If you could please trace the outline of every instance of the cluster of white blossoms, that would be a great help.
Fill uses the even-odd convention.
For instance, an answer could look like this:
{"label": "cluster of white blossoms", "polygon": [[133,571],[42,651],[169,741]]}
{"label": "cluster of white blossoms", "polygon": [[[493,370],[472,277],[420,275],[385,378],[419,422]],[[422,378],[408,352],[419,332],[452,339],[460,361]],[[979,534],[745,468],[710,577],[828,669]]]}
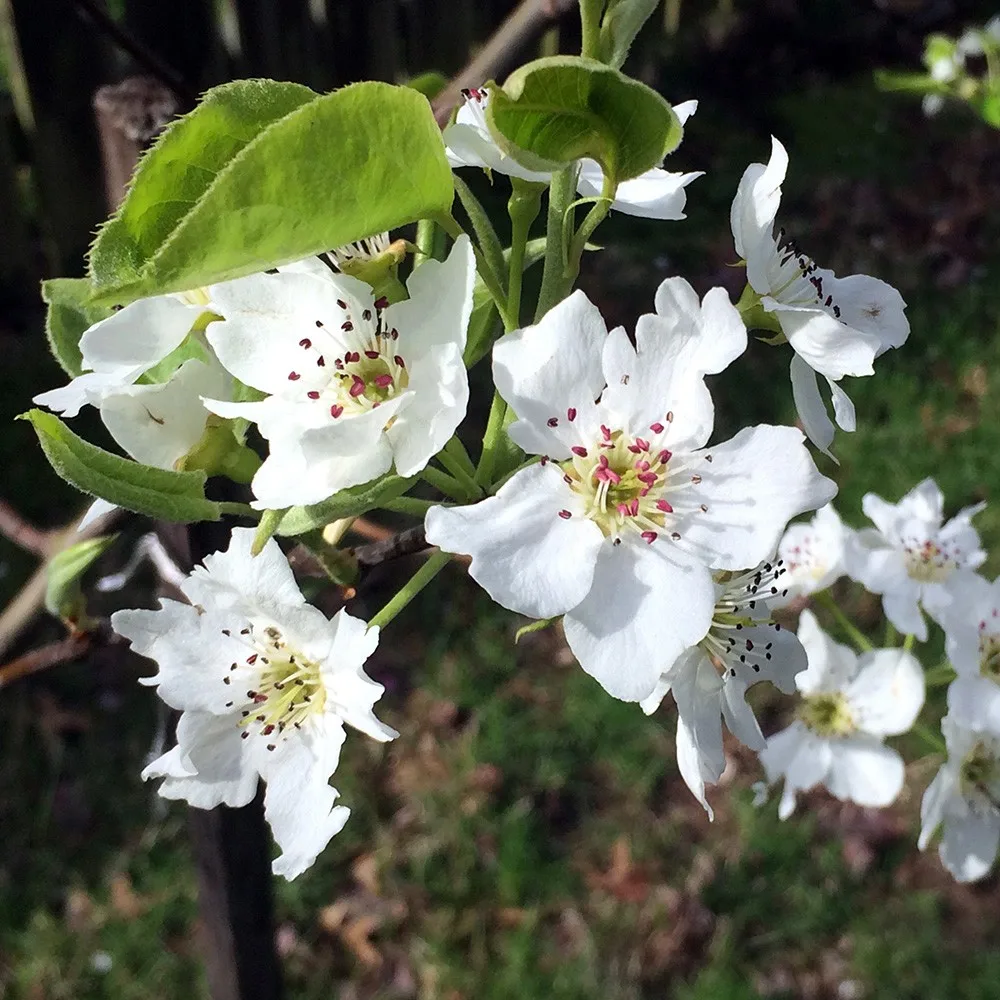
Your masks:
{"label": "cluster of white blossoms", "polygon": [[[872,374],[875,359],[910,333],[900,293],[876,278],[823,271],[774,225],[789,158],[774,139],[769,163],[748,166],[732,205],[730,227],[749,282],[737,306],[720,287],[700,298],[682,277],[666,278],[631,336],[621,327],[611,330],[584,291],[574,291],[530,325],[508,331],[492,347],[499,429],[524,453],[493,482],[467,477],[479,502],[433,502],[424,518],[427,543],[469,558],[469,574],[499,605],[545,624],[560,618],[567,643],[584,671],[608,694],[653,714],[670,694],[677,709],[676,752],[680,774],[711,816],[706,787],[719,781],[726,764],[724,729],[759,755],[769,786],[784,781],[779,816],[791,815],[799,794],[818,786],[864,806],[887,806],[904,786],[904,760],[885,740],[911,729],[924,703],[925,675],[909,648],[929,635],[925,614],[944,628],[954,672],[943,729],[949,757],[923,798],[921,848],[942,825],[941,859],[959,879],[977,878],[990,869],[1000,840],[1000,587],[976,575],[984,559],[970,506],[945,523],[941,491],[928,479],[894,505],[870,493],[862,505],[873,526],[854,531],[830,505],[837,486],[818,471],[806,438],[828,455],[835,434],[817,379],[828,385],[837,425],[853,431],[856,414],[841,379]],[[258,512],[313,504],[390,473],[415,477],[443,454],[466,415],[470,387],[463,357],[473,304],[477,260],[470,237],[459,235],[444,260],[425,257],[401,284],[394,275],[407,245],[382,234],[323,255],[194,291],[137,301],[88,329],[80,342],[84,374],[35,400],[71,417],[93,404],[116,442],[135,460],[161,469],[198,468],[227,441],[252,459],[243,468]],[[342,610],[331,620],[305,602],[277,541],[237,527],[227,551],[210,556],[179,584],[187,604],[165,599],[158,610],[119,610],[111,625],[160,668],[149,681],[179,714],[176,745],[145,768],[164,796],[202,808],[246,805],[265,781],[264,810],[281,852],[273,870],[291,879],[309,867],[349,816],[331,783],[348,724],[378,741],[396,737],[371,711],[383,688],[363,672],[380,631]],[[802,426],[747,426],[726,441],[712,441],[715,408],[706,380],[734,363],[749,347],[748,326],[792,347],[792,391]],[[845,575],[881,597],[885,616],[907,638],[904,647],[875,649],[848,623],[858,654],[827,636],[807,605]],[[474,89],[443,136],[450,162],[548,185],[552,175],[528,170],[497,147],[486,124],[487,92]],[[683,219],[687,185],[699,175],[654,168],[616,188],[613,210],[660,220]],[[765,738],[746,696],[761,680],[797,699],[790,727]],[[584,158],[574,167],[580,196],[598,198],[606,186],[598,163]],[[374,290],[368,263],[391,257],[392,283]],[[243,441],[251,423],[268,446],[263,461]],[[683,124],[697,108],[690,102],[673,109]]]}

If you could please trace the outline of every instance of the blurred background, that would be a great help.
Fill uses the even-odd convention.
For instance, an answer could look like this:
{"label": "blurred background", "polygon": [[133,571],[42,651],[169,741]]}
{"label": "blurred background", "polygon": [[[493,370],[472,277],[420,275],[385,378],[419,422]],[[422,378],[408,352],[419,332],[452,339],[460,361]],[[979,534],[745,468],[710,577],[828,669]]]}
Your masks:
{"label": "blurred background", "polygon": [[[755,810],[750,785],[763,776],[753,756],[733,745],[711,825],[680,779],[674,763],[672,711],[650,718],[607,697],[574,663],[555,628],[512,642],[521,621],[495,607],[456,570],[444,573],[387,633],[371,672],[388,687],[381,715],[403,735],[389,747],[348,739],[336,783],[354,815],[307,876],[276,885],[277,941],[291,998],[474,998],[749,1000],[760,997],[995,999],[1000,981],[1000,886],[995,878],[963,888],[915,848],[920,796],[939,762],[917,736],[897,742],[911,763],[906,792],[891,810],[867,811],[815,793],[786,824],[777,821],[775,801]],[[746,164],[767,159],[773,133],[792,158],[779,220],[809,254],[841,274],[863,271],[895,283],[909,303],[910,342],[880,359],[876,376],[850,384],[860,430],[838,437],[839,470],[819,459],[842,488],[836,505],[848,524],[861,524],[860,498],[871,489],[893,501],[928,474],[943,487],[949,510],[984,499],[993,503],[977,522],[991,556],[984,574],[1000,572],[1000,254],[1000,134],[956,104],[927,119],[917,98],[877,90],[877,68],[917,71],[928,32],[957,33],[994,15],[990,4],[949,0],[669,0],[647,24],[625,68],[673,100],[701,101],[669,168],[707,172],[688,188],[688,220],[664,223],[613,217],[597,235],[607,250],[588,255],[582,284],[611,323],[635,324],[663,277],[681,272],[697,287],[743,288],[728,227],[728,206]],[[41,529],[65,524],[84,504],[51,473],[28,426],[11,422],[36,393],[65,381],[46,349],[38,279],[83,274],[85,249],[108,208],[94,93],[156,63],[173,87],[151,82],[129,127],[146,136],[209,85],[246,75],[295,80],[322,90],[367,77],[401,82],[430,70],[453,76],[513,9],[508,0],[0,0],[0,372],[0,497]],[[0,999],[207,998],[196,887],[183,807],[164,804],[138,774],[162,741],[166,720],[153,694],[135,683],[148,666],[109,650],[17,679],[0,672]],[[748,422],[794,420],[785,353],[759,345],[713,384],[720,440]],[[37,558],[0,536],[0,605],[13,601],[37,565]],[[572,13],[521,53],[579,51]],[[838,595],[865,631],[882,636],[876,601],[844,586]],[[64,634],[43,615],[4,650],[3,661]],[[790,704],[764,691],[756,699],[765,733],[784,725]],[[476,177],[476,192],[502,214],[507,180]],[[148,600],[129,591],[103,598],[113,607]],[[75,429],[101,441],[98,426],[80,417]],[[932,695],[925,717],[934,725],[943,707]]]}

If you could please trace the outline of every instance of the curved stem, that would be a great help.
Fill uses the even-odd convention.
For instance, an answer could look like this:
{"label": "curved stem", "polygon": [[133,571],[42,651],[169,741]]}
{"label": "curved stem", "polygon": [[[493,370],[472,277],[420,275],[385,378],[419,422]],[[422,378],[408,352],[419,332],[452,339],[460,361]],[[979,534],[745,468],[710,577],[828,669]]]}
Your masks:
{"label": "curved stem", "polygon": [[[464,485],[456,479],[444,472],[428,464],[420,473],[420,477],[448,498],[462,504],[466,503],[473,499]],[[477,494],[480,492],[477,485]]]}
{"label": "curved stem", "polygon": [[574,164],[554,174],[550,186],[545,250],[542,282],[534,318],[536,322],[542,318],[548,310],[563,298],[568,290],[566,272],[566,227],[574,225],[572,202],[574,197],[578,167]]}
{"label": "curved stem", "polygon": [[474,477],[474,473],[467,470],[464,463],[448,452],[447,446],[435,456],[444,465],[448,472],[460,485],[470,499],[479,499],[482,495],[482,490]]}
{"label": "curved stem", "polygon": [[376,626],[382,629],[391,622],[448,563],[452,559],[450,554],[438,551],[431,555],[414,575],[369,622],[369,627]]}
{"label": "curved stem", "polygon": [[828,591],[822,591],[813,595],[815,600],[829,611],[843,630],[851,639],[861,652],[866,652],[873,649],[873,645],[868,639],[850,620],[832,597]]}
{"label": "curved stem", "polygon": [[593,59],[598,59],[600,54],[600,33],[601,17],[606,0],[580,0],[582,32],[581,56]]}

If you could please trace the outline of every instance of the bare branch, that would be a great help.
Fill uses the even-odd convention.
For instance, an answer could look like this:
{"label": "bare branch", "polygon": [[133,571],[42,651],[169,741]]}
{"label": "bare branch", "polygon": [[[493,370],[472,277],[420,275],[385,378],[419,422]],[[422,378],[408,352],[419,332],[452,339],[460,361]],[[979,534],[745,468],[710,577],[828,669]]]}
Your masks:
{"label": "bare branch", "polygon": [[28,522],[5,501],[0,500],[0,533],[25,550],[44,556],[51,543],[51,538],[50,534],[35,527]]}
{"label": "bare branch", "polygon": [[356,547],[350,551],[361,569],[368,569],[394,559],[424,551],[428,548],[423,525],[421,524],[404,530],[385,539]]}
{"label": "bare branch", "polygon": [[0,666],[0,688],[5,687],[14,681],[57,665],[75,660],[93,646],[93,637],[88,633],[61,640],[36,649]]}

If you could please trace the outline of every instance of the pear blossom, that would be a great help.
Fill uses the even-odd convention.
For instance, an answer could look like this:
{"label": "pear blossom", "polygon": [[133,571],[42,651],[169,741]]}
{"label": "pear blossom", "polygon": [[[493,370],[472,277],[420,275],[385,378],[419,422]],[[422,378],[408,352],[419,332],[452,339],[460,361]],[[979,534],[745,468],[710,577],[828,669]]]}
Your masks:
{"label": "pear blossom", "polygon": [[375,717],[372,708],[384,689],[365,674],[362,666],[377,646],[378,630],[341,610],[331,621],[304,600],[278,544],[271,539],[257,557],[251,556],[253,529],[235,528],[227,551],[211,555],[185,579],[180,588],[191,604],[162,599],[159,610],[122,610],[111,616],[112,628],[131,642],[133,650],[156,661],[159,673],[143,682],[157,686],[161,699],[182,713],[177,726],[177,745],[144,768],[143,779],[163,778],[159,793],[167,799],[181,799],[198,808],[247,805],[256,793],[259,777],[265,781],[265,815],[282,854],[273,863],[274,872],[291,879],[307,869],[348,818],[349,808],[334,804],[339,794],[329,783],[345,738],[345,722],[379,741],[391,740],[398,734]]}
{"label": "pear blossom", "polygon": [[[548,184],[551,179],[551,172],[529,170],[500,150],[489,131],[485,116],[489,96],[486,88],[474,88],[463,91],[464,103],[459,109],[454,122],[443,131],[447,155],[452,168],[476,167],[529,181]],[[623,182],[618,187],[612,209],[628,215],[659,220],[680,220],[685,218],[686,186],[702,175],[704,171],[676,173],[654,167],[637,177]],[[580,160],[577,190],[582,197],[599,197],[603,188],[603,173],[599,164],[589,157]],[[698,101],[691,100],[674,106],[673,110],[682,125],[696,112]]]}
{"label": "pear blossom", "polygon": [[808,656],[808,668],[795,679],[802,698],[795,723],[769,738],[760,758],[770,784],[784,777],[784,787],[778,813],[783,820],[794,811],[797,793],[822,784],[837,798],[872,807],[887,806],[897,797],[904,781],[904,762],[899,753],[883,744],[884,737],[903,733],[911,727],[924,702],[924,675],[915,657],[901,649],[877,649],[858,656],[849,648],[837,643],[822,631],[814,615],[806,609],[800,617],[798,636]]}
{"label": "pear blossom", "polygon": [[[85,371],[65,386],[36,395],[33,401],[71,418],[87,405],[98,407],[104,423],[114,440],[136,461],[169,470],[197,444],[204,433],[209,414],[200,401],[201,396],[229,397],[232,381],[194,328],[213,309],[204,289],[143,299],[128,305],[86,329],[79,342]],[[176,352],[184,354],[170,372],[151,372]],[[153,374],[168,376],[164,379],[152,379]]]}
{"label": "pear blossom", "polygon": [[948,757],[925,792],[921,806],[921,830],[917,847],[925,850],[937,829],[943,826],[943,834],[939,847],[939,855],[944,866],[960,882],[971,882],[984,877],[992,868],[1000,842],[1000,736],[964,726],[949,714],[942,721],[942,731],[946,741]]}
{"label": "pear blossom", "polygon": [[269,442],[269,455],[253,479],[254,507],[275,509],[321,501],[339,490],[373,480],[394,467],[401,476],[414,475],[447,442],[466,412],[469,384],[462,356],[471,309],[475,267],[470,240],[462,235],[445,262],[429,260],[417,267],[407,280],[409,299],[391,305],[384,299],[374,300],[371,287],[357,278],[318,265],[250,276],[212,288],[214,308],[224,318],[210,327],[207,336],[223,365],[243,382],[269,395],[263,401],[232,403],[209,398],[205,405],[220,416],[250,418]]}
{"label": "pear blossom", "polygon": [[678,766],[686,783],[712,819],[713,813],[705,797],[705,783],[718,783],[725,766],[722,738],[722,719],[741,742],[757,752],[767,745],[745,696],[748,688],[759,681],[770,681],[786,694],[795,692],[795,675],[806,668],[806,654],[796,635],[772,620],[772,603],[782,592],[786,571],[780,560],[740,574],[714,573],[716,602],[709,631],[697,645],[685,651],[661,676],[654,692],[640,703],[644,712],[651,715],[667,692],[672,691],[678,710],[676,741]]}
{"label": "pear blossom", "polygon": [[832,506],[828,505],[819,510],[810,522],[794,522],[787,529],[778,547],[778,553],[786,571],[782,579],[784,594],[775,599],[774,606],[783,606],[795,598],[815,593],[826,589],[845,573],[844,562],[845,547],[852,534],[851,529],[845,526]]}
{"label": "pear blossom", "polygon": [[987,559],[977,534],[970,521],[986,504],[965,507],[947,523],[943,523],[943,496],[934,481],[928,477],[894,505],[871,493],[863,498],[862,509],[876,527],[858,531],[848,549],[847,573],[874,593],[882,595],[885,615],[898,630],[926,641],[927,630],[921,607],[937,621],[953,602],[956,589]]}
{"label": "pear blossom", "polygon": [[834,428],[820,395],[816,374],[823,375],[830,389],[836,422],[845,431],[855,430],[855,410],[847,394],[837,383],[845,376],[873,375],[873,360],[890,348],[901,346],[909,335],[909,323],[904,314],[905,302],[895,288],[880,280],[860,273],[842,278],[820,267],[779,230],[776,238],[773,231],[789,157],[781,143],[772,137],[772,153],[768,164],[752,163],[743,175],[731,208],[731,226],[737,252],[746,263],[748,285],[759,297],[762,310],[773,315],[794,352],[791,364],[791,379],[796,407],[807,436],[826,454],[833,440]]}
{"label": "pear blossom", "polygon": [[1000,578],[991,584],[978,575],[966,573],[954,589],[954,602],[943,612],[942,623],[945,631],[947,656],[958,676],[948,687],[948,711],[958,725],[992,733],[1000,737]]}
{"label": "pear blossom", "polygon": [[789,517],[827,502],[836,486],[818,473],[797,429],[762,425],[745,429],[730,440],[708,448],[715,413],[703,376],[721,371],[746,348],[746,330],[723,289],[712,289],[701,303],[685,280],[671,277],[659,285],[654,313],[639,318],[635,347],[621,327],[609,333],[598,309],[579,290],[549,311],[538,324],[501,337],[493,351],[494,384],[518,418],[507,430],[514,443],[542,460],[515,473],[494,496],[472,506],[429,509],[425,523],[427,540],[446,551],[471,555],[470,575],[502,606],[537,619],[563,615],[566,638],[582,667],[616,698],[637,702],[653,693],[662,669],[707,636],[717,598],[711,570],[742,570],[772,553]]}

